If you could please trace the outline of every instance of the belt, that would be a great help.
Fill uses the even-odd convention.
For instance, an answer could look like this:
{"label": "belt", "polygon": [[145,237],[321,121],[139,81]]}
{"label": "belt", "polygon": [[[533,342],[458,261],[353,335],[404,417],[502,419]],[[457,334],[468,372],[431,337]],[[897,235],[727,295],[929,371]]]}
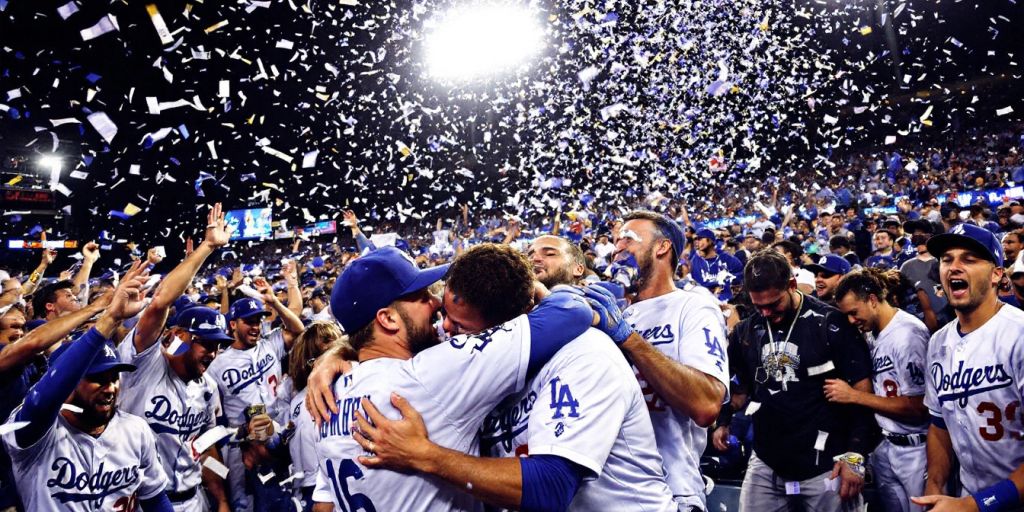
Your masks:
{"label": "belt", "polygon": [[908,446],[917,446],[925,444],[926,440],[926,434],[896,434],[885,432],[883,434],[888,441],[897,446],[907,447]]}
{"label": "belt", "polygon": [[184,491],[178,492],[166,492],[169,501],[173,503],[179,503],[187,501],[191,499],[197,494],[198,485]]}

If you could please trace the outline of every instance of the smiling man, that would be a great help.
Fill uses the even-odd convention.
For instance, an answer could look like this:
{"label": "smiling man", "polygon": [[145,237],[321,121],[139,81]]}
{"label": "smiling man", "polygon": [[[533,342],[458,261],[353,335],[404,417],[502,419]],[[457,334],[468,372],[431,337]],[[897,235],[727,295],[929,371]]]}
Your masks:
{"label": "smiling man", "polygon": [[583,253],[577,245],[562,237],[553,235],[545,235],[534,239],[527,252],[527,257],[533,265],[533,270],[537,280],[549,288],[553,288],[556,284],[577,284],[582,278],[586,270],[586,261]]}
{"label": "smiling man", "polygon": [[[1024,447],[1020,434],[1024,429],[1019,409],[1024,397],[1024,312],[998,301],[996,288],[1003,276],[1004,259],[1000,241],[986,229],[968,224],[957,224],[947,233],[932,237],[927,244],[928,251],[939,259],[940,278],[945,294],[956,313],[956,319],[932,335],[928,348],[929,371],[925,402],[932,416],[927,442],[928,478],[923,497],[913,501],[936,510],[979,510],[987,512],[1017,509],[1024,484]],[[954,456],[960,461],[960,478],[965,496],[960,497],[944,496]]]}

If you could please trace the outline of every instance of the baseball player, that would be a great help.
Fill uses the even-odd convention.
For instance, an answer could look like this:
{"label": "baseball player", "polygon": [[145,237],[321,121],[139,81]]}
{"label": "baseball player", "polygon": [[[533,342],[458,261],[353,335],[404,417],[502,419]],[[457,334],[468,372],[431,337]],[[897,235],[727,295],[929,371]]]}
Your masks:
{"label": "baseball player", "polygon": [[888,512],[920,511],[922,507],[910,503],[910,496],[920,496],[924,488],[926,464],[925,444],[928,420],[927,410],[924,405],[925,361],[929,333],[927,327],[916,317],[892,305],[889,297],[900,282],[897,271],[882,272],[876,269],[866,269],[842,277],[835,289],[838,309],[847,315],[853,325],[865,333],[871,333],[875,339],[872,348],[873,370],[873,393],[856,390],[842,379],[828,379],[824,388],[826,396],[832,402],[854,404],[871,408],[885,438],[870,457],[882,506]]}
{"label": "baseball player", "polygon": [[[477,502],[457,489],[477,486],[483,475],[463,472],[456,476],[459,486],[452,486],[435,477],[372,469],[358,459],[365,453],[359,443],[360,435],[349,426],[370,398],[388,418],[399,419],[400,413],[387,398],[396,392],[421,410],[428,430],[438,444],[460,453],[478,453],[476,429],[501,399],[524,388],[528,374],[533,374],[559,349],[588,329],[594,316],[585,302],[571,292],[553,293],[528,314],[519,314],[534,301],[533,277],[525,257],[507,245],[481,244],[457,257],[449,272],[449,285],[444,298],[445,308],[461,311],[469,307],[486,314],[485,320],[498,326],[485,330],[468,317],[446,317],[444,326],[452,333],[483,331],[473,335],[461,334],[442,342],[431,324],[441,305],[425,288],[446,274],[446,265],[420,271],[403,252],[386,246],[356,260],[339,276],[330,303],[359,357],[359,365],[335,384],[337,411],[321,426],[318,446],[320,472],[314,497],[319,510],[329,502],[337,510],[473,510]],[[542,474],[557,470],[571,476],[572,466],[559,460],[530,457],[526,459],[507,459],[513,467],[501,474],[524,481],[521,497],[501,494],[502,505],[527,508],[543,499],[540,487],[527,485]],[[451,286],[460,279],[482,285],[463,289]],[[364,439],[374,451],[373,439]]]}
{"label": "baseball player", "polygon": [[[209,470],[204,470],[199,460],[203,456],[221,457],[213,446],[204,453],[197,452],[194,446],[196,438],[214,425],[221,413],[217,386],[205,373],[223,343],[231,341],[223,315],[209,308],[190,304],[182,294],[210,254],[228,243],[230,235],[219,202],[209,211],[204,241],[164,278],[154,293],[154,299],[143,312],[137,324],[118,346],[119,357],[140,369],[123,377],[119,406],[125,411],[145,419],[155,434],[162,467],[169,480],[167,496],[178,512],[200,512],[209,509],[200,485],[204,483],[216,500],[218,509],[225,512],[229,508],[221,477]],[[172,304],[175,308],[173,327],[162,339],[163,343],[157,343]]]}
{"label": "baseball player", "polygon": [[[563,347],[540,369],[522,392],[509,397],[485,419],[481,433],[481,452],[492,457],[477,457],[444,449],[428,441],[421,417],[404,399],[393,399],[408,424],[418,435],[416,443],[407,438],[387,438],[387,431],[398,426],[378,413],[371,404],[366,408],[373,425],[361,421],[360,428],[374,444],[375,456],[359,461],[372,469],[382,467],[399,470],[420,469],[461,486],[460,472],[477,475],[469,492],[484,501],[502,505],[493,498],[495,488],[521,500],[525,486],[535,483],[524,476],[518,483],[506,481],[520,463],[515,457],[528,457],[549,463],[554,456],[567,461],[575,474],[564,480],[557,461],[540,479],[552,487],[560,486],[555,498],[542,504],[544,510],[600,510],[677,511],[677,506],[668,487],[646,405],[632,371],[614,344],[593,328]],[[603,315],[602,329],[622,342],[633,330],[621,317],[613,295],[595,287],[585,289],[595,311]],[[487,325],[475,311],[456,308],[445,308],[459,322]],[[551,275],[570,276],[571,259],[566,258],[563,268],[549,269]],[[362,440],[361,445],[368,449],[369,441]]]}
{"label": "baseball player", "polygon": [[625,310],[624,317],[636,330],[620,345],[634,368],[646,400],[655,432],[658,450],[662,455],[669,485],[681,509],[705,510],[705,484],[699,468],[699,459],[707,443],[707,427],[714,422],[727,395],[729,380],[724,317],[714,299],[708,295],[677,289],[672,279],[684,247],[684,235],[676,223],[665,216],[651,212],[637,211],[627,215],[616,242],[616,259],[632,256],[639,264],[637,302]]}
{"label": "baseball player", "polygon": [[[247,440],[251,437],[265,437],[249,431],[249,426],[254,418],[246,418],[246,408],[262,404],[265,410],[278,401],[279,387],[282,383],[282,360],[296,337],[304,330],[301,320],[277,299],[270,287],[266,286],[261,290],[264,300],[274,308],[284,323],[284,329],[274,329],[264,336],[262,321],[268,314],[261,300],[247,297],[235,301],[230,307],[228,321],[233,343],[221,352],[206,370],[217,384],[225,417],[229,426],[239,432],[225,449],[223,455],[229,471],[228,479],[233,509],[243,511],[251,510],[254,501],[246,492],[246,472],[242,457],[242,449],[257,451]],[[251,487],[259,486],[268,488],[268,500],[290,501],[276,481],[263,482],[256,474],[250,474]],[[258,414],[262,419],[267,414]]]}
{"label": "baseball player", "polygon": [[[927,244],[928,251],[940,260],[940,282],[957,318],[935,333],[928,346],[925,403],[932,417],[927,439],[928,477],[923,496],[913,501],[934,511],[961,510],[1000,511],[1017,509],[1020,505],[1020,491],[1024,486],[1024,424],[1020,410],[1024,394],[1024,313],[999,301],[995,289],[1002,277],[1004,261],[999,240],[986,229],[968,224],[958,224],[947,233],[932,237]],[[944,496],[954,454],[959,461],[963,495],[959,497]]]}
{"label": "baseball player", "polygon": [[135,367],[120,361],[109,339],[122,321],[135,315],[143,306],[141,287],[147,278],[138,261],[119,285],[110,304],[91,329],[72,343],[63,346],[50,356],[50,369],[32,389],[21,406],[12,413],[8,426],[26,423],[3,435],[3,441],[13,462],[17,487],[27,511],[52,511],[135,510],[140,503],[145,510],[172,511],[164,489],[168,481],[159,463],[153,434],[142,418],[116,410],[120,371],[134,371]]}

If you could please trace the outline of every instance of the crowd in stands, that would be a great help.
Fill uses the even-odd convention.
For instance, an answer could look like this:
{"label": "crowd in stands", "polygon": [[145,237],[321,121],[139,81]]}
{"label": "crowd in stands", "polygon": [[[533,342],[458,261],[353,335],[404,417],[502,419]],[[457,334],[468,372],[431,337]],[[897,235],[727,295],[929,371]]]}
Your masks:
{"label": "crowd in stands", "polygon": [[[266,510],[312,506],[317,467],[308,450],[318,431],[297,421],[311,424],[304,393],[316,358],[329,351],[352,352],[332,298],[343,273],[365,257],[394,246],[422,269],[449,263],[484,243],[506,245],[526,255],[538,275],[552,273],[538,240],[548,235],[563,237],[574,269],[568,280],[577,285],[603,283],[621,309],[642,302],[649,261],[622,248],[647,239],[628,225],[627,211],[606,211],[594,200],[545,216],[476,218],[468,205],[457,219],[440,220],[430,233],[408,232],[344,211],[339,219],[348,231],[329,241],[327,235],[242,245],[229,243],[219,204],[211,209],[204,238],[179,257],[152,247],[130,266],[115,267],[94,243],[84,245],[73,273],[54,267],[57,252],[43,249],[36,267],[0,269],[0,417],[22,426],[4,432],[0,509],[37,506],[52,493],[27,494],[18,474],[40,456],[31,446],[60,447],[52,429],[80,430],[116,428],[144,430],[143,481],[136,497],[144,508],[160,511],[163,498],[175,505],[201,499],[212,510],[240,509],[239,488]],[[783,255],[802,295],[838,308],[843,277],[864,272],[886,277],[886,299],[924,324],[932,335],[957,317],[939,277],[939,262],[929,250],[929,239],[940,234],[979,228],[999,238],[1003,271],[997,298],[1010,307],[1024,309],[1024,159],[1024,128],[1017,126],[994,133],[969,134],[945,147],[899,147],[851,156],[838,165],[795,174],[794,179],[752,183],[723,182],[703,201],[687,201],[649,190],[632,205],[634,210],[655,211],[678,225],[682,238],[667,237],[677,255],[672,278],[678,288],[714,299],[728,334],[742,321],[763,314],[763,308],[745,282],[750,261],[767,249]],[[164,399],[143,390],[147,381],[141,375],[121,376],[119,409],[81,383],[102,386],[115,369],[180,376],[194,393],[220,394],[217,404],[167,423],[179,435],[179,444],[153,441],[167,432],[128,413],[152,419],[156,413],[145,405]],[[203,373],[223,370],[252,346],[277,367],[272,393],[242,405],[236,385],[252,376],[237,370],[233,378],[202,378]],[[742,405],[732,401],[724,408],[735,409],[731,433],[710,429],[708,451],[727,465],[743,466],[754,441]],[[195,471],[158,478],[156,467],[180,456]],[[221,427],[225,434],[211,442],[204,434]],[[76,417],[75,408],[92,413]]]}

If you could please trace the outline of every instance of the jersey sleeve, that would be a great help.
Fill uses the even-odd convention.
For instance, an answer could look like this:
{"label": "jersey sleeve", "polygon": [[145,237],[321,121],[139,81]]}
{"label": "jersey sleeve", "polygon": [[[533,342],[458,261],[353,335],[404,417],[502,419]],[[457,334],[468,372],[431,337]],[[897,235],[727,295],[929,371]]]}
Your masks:
{"label": "jersey sleeve", "polygon": [[679,334],[674,345],[675,353],[669,356],[683,364],[696,369],[717,379],[728,389],[729,384],[727,347],[728,343],[721,311],[711,300],[697,299],[685,307],[681,308],[676,326]]}
{"label": "jersey sleeve", "polygon": [[333,503],[333,494],[330,485],[325,476],[322,469],[318,466],[316,477],[316,481],[312,497],[313,503]]}
{"label": "jersey sleeve", "polygon": [[128,388],[158,374],[156,372],[163,372],[163,368],[159,365],[165,364],[162,355],[163,346],[158,340],[141,353],[137,352],[133,340],[135,333],[134,327],[116,348],[121,361],[135,365],[137,369],[133,372],[121,372],[121,388]]}
{"label": "jersey sleeve", "polygon": [[[152,498],[165,489],[168,480],[160,462],[156,449],[156,440],[151,428],[139,428],[137,430],[142,439],[141,445],[140,468],[140,485],[138,493],[140,499],[144,500]],[[144,423],[139,419],[140,424],[145,427]]]}
{"label": "jersey sleeve", "polygon": [[896,363],[899,380],[899,387],[903,396],[920,396],[925,395],[925,376],[924,372],[928,339],[927,330],[923,332],[908,325],[900,334],[900,339],[906,340],[897,353]]}
{"label": "jersey sleeve", "polygon": [[506,323],[474,335],[459,335],[419,353],[409,362],[411,371],[416,379],[426,388],[439,404],[444,404],[453,421],[459,421],[464,427],[466,422],[479,422],[503,397],[524,388],[530,353],[530,327],[526,315],[522,315]]}
{"label": "jersey sleeve", "polygon": [[[54,444],[56,435],[56,422],[53,422],[39,440],[29,446],[22,447],[18,444],[16,436],[16,430],[7,432],[2,435],[3,444],[6,445],[7,452],[12,460],[20,462],[26,465],[30,466],[37,457],[50,451],[50,447]],[[11,414],[7,421],[9,424],[15,422],[22,405],[19,405]]]}
{"label": "jersey sleeve", "polygon": [[268,334],[267,339],[269,340],[273,353],[275,354],[279,361],[283,361],[287,351],[283,334],[283,330],[279,327],[274,329]]}
{"label": "jersey sleeve", "polygon": [[625,417],[628,397],[626,384],[602,358],[606,357],[603,353],[587,352],[537,376],[544,382],[530,416],[528,430],[529,455],[555,455],[565,458],[590,470],[595,477],[600,475]]}

